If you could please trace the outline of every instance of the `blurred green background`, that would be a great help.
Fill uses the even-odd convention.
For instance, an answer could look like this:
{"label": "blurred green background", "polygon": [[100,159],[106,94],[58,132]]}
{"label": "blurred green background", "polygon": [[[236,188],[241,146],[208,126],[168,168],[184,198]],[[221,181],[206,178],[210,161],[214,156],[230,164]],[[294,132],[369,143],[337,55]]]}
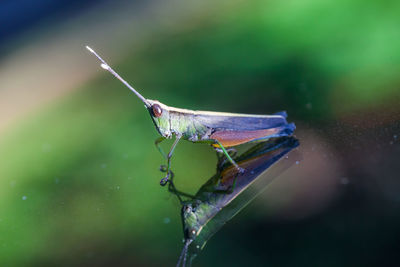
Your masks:
{"label": "blurred green background", "polygon": [[[101,69],[97,61],[84,47],[88,44],[104,57],[115,69],[147,98],[156,99],[170,106],[192,109],[265,114],[286,110],[297,127],[296,133],[304,160],[280,177],[259,197],[215,236],[193,264],[197,266],[386,266],[398,263],[397,245],[400,237],[400,180],[399,176],[400,98],[399,1],[319,1],[311,0],[289,1],[180,1],[44,1],[11,0],[0,3],[0,266],[174,266],[183,245],[179,202],[158,183],[162,176],[157,167],[164,162],[153,144],[158,135],[147,112],[136,97],[113,77]],[[173,162],[177,186],[193,194],[215,171],[216,155],[209,146],[182,142],[177,147]]]}

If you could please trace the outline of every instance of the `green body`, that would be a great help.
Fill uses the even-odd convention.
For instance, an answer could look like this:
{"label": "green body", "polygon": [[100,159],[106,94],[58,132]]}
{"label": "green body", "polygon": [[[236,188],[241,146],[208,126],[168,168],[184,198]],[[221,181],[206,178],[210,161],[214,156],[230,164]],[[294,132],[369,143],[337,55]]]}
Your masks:
{"label": "green body", "polygon": [[[222,112],[198,111],[170,107],[158,101],[146,99],[148,110],[153,121],[159,133],[165,138],[171,138],[173,136],[194,142],[211,143],[221,145],[219,142],[224,143],[229,133],[235,133],[228,138],[240,144],[255,141],[262,141],[274,137],[288,136],[292,134],[295,128],[294,123],[287,123],[286,118],[286,113],[282,112],[277,114],[269,115],[242,114]],[[158,106],[162,114],[154,114],[154,106]],[[217,133],[225,133],[222,135]]]}
{"label": "green body", "polygon": [[[167,166],[166,168],[167,176],[161,180],[161,184],[165,185],[169,178],[171,170],[170,161],[173,152],[180,139],[184,139],[194,142],[208,143],[213,145],[217,150],[222,152],[225,156],[240,173],[246,171],[237,165],[235,161],[230,156],[225,147],[228,147],[250,142],[264,141],[273,137],[277,137],[288,136],[292,134],[295,128],[294,123],[286,123],[286,113],[282,112],[278,114],[268,115],[236,114],[232,113],[201,111],[196,111],[171,107],[163,104],[158,101],[146,99],[146,105],[151,117],[158,131],[162,137],[156,140],[157,147],[167,160]],[[176,139],[168,155],[165,154],[158,145],[162,140],[175,136]]]}

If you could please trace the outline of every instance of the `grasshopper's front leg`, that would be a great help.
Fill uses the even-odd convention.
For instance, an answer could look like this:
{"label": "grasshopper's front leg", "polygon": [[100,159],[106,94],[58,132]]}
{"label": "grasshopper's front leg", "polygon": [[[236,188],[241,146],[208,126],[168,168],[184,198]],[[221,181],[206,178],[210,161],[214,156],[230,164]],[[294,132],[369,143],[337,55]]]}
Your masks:
{"label": "grasshopper's front leg", "polygon": [[155,143],[156,147],[165,159],[167,159],[167,157],[163,150],[160,146],[159,144],[163,141],[167,139],[166,138],[162,136],[158,138],[155,141]]}
{"label": "grasshopper's front leg", "polygon": [[230,161],[232,165],[234,165],[236,169],[237,169],[239,173],[244,173],[245,171],[246,170],[242,168],[234,161],[225,148],[218,140],[215,140],[216,144],[218,144],[220,149],[221,149],[224,154],[229,161]]}
{"label": "grasshopper's front leg", "polygon": [[[155,145],[157,149],[162,155],[165,158],[163,159],[167,159],[167,156],[161,147],[160,148],[160,143],[164,141],[165,139],[166,141],[166,138],[162,136],[158,138],[155,141]],[[160,165],[160,171],[162,172],[166,172],[167,170],[167,169],[166,165]]]}
{"label": "grasshopper's front leg", "polygon": [[173,152],[175,148],[182,136],[183,135],[176,135],[176,138],[167,156],[167,166],[166,171],[167,173],[165,177],[161,179],[160,184],[160,185],[165,186],[168,181],[171,174],[171,160],[173,153]]}

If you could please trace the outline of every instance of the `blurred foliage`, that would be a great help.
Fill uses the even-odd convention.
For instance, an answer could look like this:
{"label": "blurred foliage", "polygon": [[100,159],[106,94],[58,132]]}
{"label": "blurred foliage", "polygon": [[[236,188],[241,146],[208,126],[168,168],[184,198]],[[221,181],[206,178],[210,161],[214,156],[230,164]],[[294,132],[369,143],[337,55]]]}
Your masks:
{"label": "blurred foliage", "polygon": [[[365,137],[367,150],[379,146],[381,140],[398,133],[399,96],[400,38],[398,34],[400,5],[398,1],[302,1],[235,1],[231,3],[214,3],[178,26],[161,28],[159,34],[140,41],[115,69],[150,99],[157,99],[171,106],[194,109],[267,114],[287,109],[290,121],[334,136],[338,130],[331,125],[341,124],[341,137],[354,134],[352,123],[342,125],[341,119],[359,115],[365,124],[370,113],[387,114],[386,133],[372,127],[374,138]],[[0,257],[2,266],[95,266],[162,265],[175,263],[181,247],[182,231],[177,201],[157,184],[162,175],[157,168],[163,161],[153,144],[157,134],[147,113],[136,98],[117,81],[105,73],[76,92],[35,113],[5,133],[0,140]],[[361,229],[348,218],[349,222],[341,221],[341,216],[350,216],[354,210],[343,210],[344,201],[325,211],[320,216],[289,225],[268,222],[263,216],[255,216],[255,208],[247,210],[223,230],[218,242],[211,241],[207,256],[199,258],[201,265],[240,265],[250,262],[256,265],[272,263],[281,266],[303,265],[350,266],[367,264],[370,259],[358,260],[362,253],[377,253],[372,265],[381,259],[394,256],[383,252],[396,241],[388,234],[378,235],[378,217],[361,216],[367,224]],[[210,147],[182,142],[177,148],[173,163],[177,184],[192,191],[213,175],[216,157]],[[343,163],[350,176],[356,180],[365,177],[380,177],[379,169],[361,172],[343,158]],[[386,177],[397,177],[398,173],[390,162],[399,157],[398,141],[396,137],[387,162]],[[343,154],[356,149],[356,140],[328,140],[336,148],[346,147]],[[398,216],[393,216],[393,224],[387,219],[380,226],[392,231],[393,236],[398,237]],[[335,255],[335,247],[347,243],[346,249],[353,250],[349,240],[353,240],[355,246],[361,245],[359,240],[365,241],[365,248],[350,252],[339,249],[339,256]],[[263,249],[273,249],[276,243],[280,250],[276,255],[265,259]],[[362,166],[365,154],[360,152],[357,167]],[[319,247],[325,236],[332,244]],[[336,240],[331,228],[343,234]],[[398,204],[394,203],[390,212],[398,211]],[[379,254],[375,242],[383,245]],[[230,258],[222,251],[238,257]],[[368,215],[370,210],[359,211]],[[256,239],[257,234],[266,239]]]}

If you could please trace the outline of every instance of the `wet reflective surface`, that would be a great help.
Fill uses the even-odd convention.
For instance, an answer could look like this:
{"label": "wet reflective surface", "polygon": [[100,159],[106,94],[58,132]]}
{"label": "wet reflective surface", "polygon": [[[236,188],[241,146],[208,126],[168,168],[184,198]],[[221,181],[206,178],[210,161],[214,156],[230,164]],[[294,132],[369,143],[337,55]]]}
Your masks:
{"label": "wet reflective surface", "polygon": [[[245,173],[240,173],[225,157],[221,157],[217,165],[217,173],[202,186],[194,196],[190,197],[188,194],[178,191],[172,182],[169,187],[171,193],[177,195],[182,205],[181,213],[183,226],[184,240],[184,247],[181,255],[179,259],[178,265],[186,266],[187,257],[189,265],[192,261],[204,247],[209,239],[226,223],[236,215],[258,195],[262,192],[265,188],[273,179],[277,179],[281,173],[294,164],[300,162],[301,157],[299,153],[288,153],[299,145],[298,140],[292,137],[282,137],[253,145],[238,156],[233,158],[241,168],[245,169]],[[189,198],[189,200],[183,200],[182,198]]]}

